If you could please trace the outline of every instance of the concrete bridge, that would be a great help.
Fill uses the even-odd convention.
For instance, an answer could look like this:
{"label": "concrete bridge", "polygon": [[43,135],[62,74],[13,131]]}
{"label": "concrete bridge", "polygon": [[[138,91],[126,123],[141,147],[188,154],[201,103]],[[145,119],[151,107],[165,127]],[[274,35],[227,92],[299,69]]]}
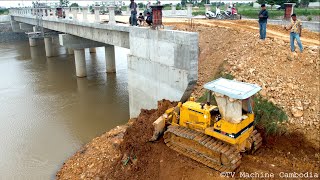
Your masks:
{"label": "concrete bridge", "polygon": [[[130,52],[128,55],[128,85],[129,97],[130,117],[135,117],[140,113],[140,109],[149,109],[157,107],[157,101],[163,99],[168,99],[174,101],[186,100],[190,95],[194,85],[196,84],[198,73],[198,33],[162,29],[160,30],[154,30],[147,27],[133,27],[126,24],[119,24],[115,22],[113,7],[109,7],[109,20],[108,24],[101,24],[99,20],[99,14],[95,14],[95,22],[87,22],[87,11],[85,8],[81,14],[76,10],[70,10],[73,15],[73,20],[55,17],[55,13],[50,14],[48,9],[10,9],[12,29],[16,31],[23,29],[24,31],[31,32],[35,31],[34,27],[38,22],[35,15],[35,11],[43,11],[42,26],[47,30],[51,30],[59,32],[59,39],[60,45],[65,46],[70,52],[74,51],[76,70],[76,75],[80,78],[86,76],[85,48],[105,47],[106,59],[106,73],[116,73],[114,46],[129,48]],[[51,36],[44,38],[46,56],[49,58],[55,55],[53,49]],[[29,38],[30,46],[37,46],[36,42],[33,38]],[[82,20],[77,19],[82,15]]]}

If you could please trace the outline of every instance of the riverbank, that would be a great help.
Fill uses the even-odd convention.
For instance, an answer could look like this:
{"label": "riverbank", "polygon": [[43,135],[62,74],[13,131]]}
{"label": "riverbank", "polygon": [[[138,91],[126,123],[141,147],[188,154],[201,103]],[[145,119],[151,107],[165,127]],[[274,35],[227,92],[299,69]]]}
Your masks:
{"label": "riverbank", "polygon": [[[247,21],[215,21],[197,20],[193,28],[187,23],[167,22],[166,25],[173,25],[178,30],[199,32],[199,78],[193,96],[199,99],[204,93],[203,84],[213,79],[219,73],[231,74],[235,79],[258,84],[263,88],[260,94],[271,102],[282,108],[288,116],[289,120],[283,124],[287,129],[286,133],[279,136],[274,135],[264,136],[263,146],[253,155],[245,155],[242,159],[242,163],[235,176],[240,179],[240,172],[255,173],[274,173],[276,178],[284,177],[280,172],[295,173],[310,172],[320,174],[319,131],[319,120],[317,116],[319,109],[319,48],[318,33],[304,31],[302,41],[305,48],[305,54],[299,57],[295,56],[293,61],[290,60],[289,40],[288,33],[279,26],[269,26],[267,40],[263,42],[258,39],[258,30],[254,28],[254,23]],[[157,110],[142,110],[138,118],[132,121],[125,126],[106,133],[90,142],[64,163],[57,175],[57,179],[92,179],[96,178],[109,179],[221,179],[220,173],[179,154],[171,149],[167,148],[162,139],[152,143],[148,141],[151,137],[150,130],[153,122],[167,109],[175,104],[167,101],[161,101]]]}
{"label": "riverbank", "polygon": [[23,32],[13,32],[11,26],[10,22],[0,22],[0,43],[4,43],[18,41],[23,41],[28,40],[28,36]]}

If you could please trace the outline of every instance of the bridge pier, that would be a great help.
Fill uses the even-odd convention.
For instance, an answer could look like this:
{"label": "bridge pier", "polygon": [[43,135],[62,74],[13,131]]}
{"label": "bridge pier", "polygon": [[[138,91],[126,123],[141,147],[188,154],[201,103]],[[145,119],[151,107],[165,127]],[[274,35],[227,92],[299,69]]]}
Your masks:
{"label": "bridge pier", "polygon": [[55,54],[53,54],[53,50],[52,37],[46,37],[44,38],[45,48],[45,52],[47,57],[51,57]]}
{"label": "bridge pier", "polygon": [[105,51],[106,67],[106,72],[108,73],[112,73],[116,72],[115,55],[115,50],[113,45],[107,45],[109,46],[105,46]]}
{"label": "bridge pier", "polygon": [[70,48],[67,48],[68,54],[70,55],[74,54],[74,49]]}
{"label": "bridge pier", "polygon": [[95,47],[93,48],[89,48],[89,52],[92,53],[96,53],[96,48]]}
{"label": "bridge pier", "polygon": [[37,43],[36,38],[29,38],[29,43],[30,47],[38,46],[37,45]]}
{"label": "bridge pier", "polygon": [[85,50],[83,49],[74,49],[75,62],[76,68],[76,76],[79,77],[86,77],[87,75],[86,67],[85,56]]}

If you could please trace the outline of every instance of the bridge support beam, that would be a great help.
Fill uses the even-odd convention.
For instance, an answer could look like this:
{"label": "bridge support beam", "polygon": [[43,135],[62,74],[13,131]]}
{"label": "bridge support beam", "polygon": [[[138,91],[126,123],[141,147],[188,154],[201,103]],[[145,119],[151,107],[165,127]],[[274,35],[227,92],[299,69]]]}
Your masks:
{"label": "bridge support beam", "polygon": [[92,53],[96,53],[96,48],[95,47],[93,48],[89,48],[89,52]]}
{"label": "bridge support beam", "polygon": [[28,32],[33,31],[33,25],[31,25],[23,23],[19,23],[19,26],[21,30],[28,31]]}
{"label": "bridge support beam", "polygon": [[112,73],[116,72],[115,55],[115,50],[113,45],[107,45],[109,46],[105,46],[105,51],[106,67],[106,72],[108,73]]}
{"label": "bridge support beam", "polygon": [[74,54],[74,49],[70,48],[67,48],[68,54],[70,55]]}
{"label": "bridge support beam", "polygon": [[86,77],[87,75],[86,67],[85,56],[85,50],[83,49],[74,49],[75,62],[76,68],[76,76],[79,77]]}
{"label": "bridge support beam", "polygon": [[55,56],[54,55],[53,50],[52,37],[46,37],[44,38],[45,48],[46,56],[49,57]]}
{"label": "bridge support beam", "polygon": [[30,47],[38,46],[37,45],[37,43],[36,38],[29,38],[29,43]]}

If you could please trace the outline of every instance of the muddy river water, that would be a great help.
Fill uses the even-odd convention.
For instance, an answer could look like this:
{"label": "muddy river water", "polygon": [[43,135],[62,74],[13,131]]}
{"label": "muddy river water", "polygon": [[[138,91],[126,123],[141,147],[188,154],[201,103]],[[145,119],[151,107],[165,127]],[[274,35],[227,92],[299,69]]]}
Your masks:
{"label": "muddy river water", "polygon": [[77,78],[75,74],[74,55],[67,55],[65,48],[58,46],[58,40],[54,40],[57,56],[50,58],[45,57],[44,43],[40,43],[37,47],[29,47],[28,41],[0,44],[0,179],[54,179],[57,171],[65,160],[91,139],[116,126],[127,122],[129,114],[127,83],[127,66],[126,55],[130,50],[116,47],[116,63],[117,73],[109,74],[105,73],[104,48],[97,48],[97,53],[90,53],[86,48],[87,78]]}

